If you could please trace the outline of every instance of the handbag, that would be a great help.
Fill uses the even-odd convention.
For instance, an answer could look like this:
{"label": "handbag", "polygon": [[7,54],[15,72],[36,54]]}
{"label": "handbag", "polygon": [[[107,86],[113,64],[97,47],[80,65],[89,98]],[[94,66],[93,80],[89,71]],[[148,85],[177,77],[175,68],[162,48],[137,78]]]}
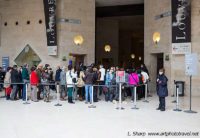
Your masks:
{"label": "handbag", "polygon": [[71,74],[71,70],[70,72],[70,77],[72,78],[72,82],[75,83],[77,82],[76,78],[73,78]]}

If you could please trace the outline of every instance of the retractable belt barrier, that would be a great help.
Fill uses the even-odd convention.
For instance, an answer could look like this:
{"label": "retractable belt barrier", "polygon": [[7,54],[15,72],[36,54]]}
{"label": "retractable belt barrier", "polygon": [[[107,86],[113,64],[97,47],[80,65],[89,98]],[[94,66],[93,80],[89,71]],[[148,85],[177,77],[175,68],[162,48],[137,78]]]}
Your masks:
{"label": "retractable belt barrier", "polygon": [[[117,85],[92,85],[92,100],[91,105],[87,106],[90,108],[96,108],[95,104],[94,106],[94,101],[93,97],[94,93],[94,87],[116,87],[116,90],[118,86],[119,88],[119,103],[116,109],[122,110],[126,108],[122,107],[122,83],[119,83],[115,84]],[[147,99],[147,84],[135,85],[128,85],[127,83],[123,83],[127,85],[123,87],[134,87],[134,107],[133,105],[132,109],[140,109],[136,107],[137,105],[137,99],[136,96],[137,98],[136,90],[137,92],[137,87],[141,86],[145,86],[145,98],[144,102],[148,102]],[[57,104],[54,105],[57,106],[62,106],[62,104],[60,104],[60,84],[56,82],[54,83],[44,83],[32,84],[30,85],[43,86],[56,86],[57,96]],[[4,84],[19,85],[23,85],[21,84],[25,85],[26,89],[26,98],[24,103],[22,104],[31,104],[28,101],[28,84],[30,84],[30,82],[26,82],[24,83],[0,83],[0,84]],[[65,84],[65,86],[69,86],[72,85],[74,88],[77,84],[74,83],[74,84]]]}

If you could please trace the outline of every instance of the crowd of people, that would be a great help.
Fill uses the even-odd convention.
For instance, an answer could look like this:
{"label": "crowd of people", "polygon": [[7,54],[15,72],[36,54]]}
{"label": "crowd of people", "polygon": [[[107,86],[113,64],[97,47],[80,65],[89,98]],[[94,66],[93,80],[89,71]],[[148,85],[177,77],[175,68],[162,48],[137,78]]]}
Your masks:
{"label": "crowd of people", "polygon": [[[69,64],[67,68],[64,66],[62,67],[58,66],[55,72],[55,76],[52,69],[49,64],[34,66],[29,69],[29,64],[24,64],[23,66],[19,67],[16,65],[7,68],[7,72],[3,74],[1,67],[0,70],[0,81],[5,83],[1,85],[0,88],[1,89],[5,88],[6,98],[8,100],[17,100],[19,99],[26,100],[26,90],[29,83],[31,87],[30,99],[35,102],[37,102],[42,99],[46,102],[50,102],[51,99],[50,96],[51,95],[50,90],[56,91],[56,85],[59,85],[60,89],[60,100],[64,101],[68,99],[68,103],[74,104],[76,100],[85,101],[86,104],[91,103],[93,99],[97,103],[100,99],[101,95],[105,95],[105,101],[115,102],[119,100],[119,88],[116,82],[116,71],[125,71],[125,81],[122,86],[122,100],[125,100],[129,95],[133,101],[134,99],[134,87],[129,87],[130,85],[137,86],[137,99],[139,100],[145,96],[145,89],[143,84],[146,84],[149,80],[149,72],[144,64],[137,68],[132,67],[132,68],[127,69],[116,67],[111,67],[108,69],[104,69],[103,65],[99,65],[92,64],[87,67],[82,64],[77,68],[75,68]],[[162,97],[160,100],[163,103]],[[92,90],[93,92],[93,98],[92,95]]]}

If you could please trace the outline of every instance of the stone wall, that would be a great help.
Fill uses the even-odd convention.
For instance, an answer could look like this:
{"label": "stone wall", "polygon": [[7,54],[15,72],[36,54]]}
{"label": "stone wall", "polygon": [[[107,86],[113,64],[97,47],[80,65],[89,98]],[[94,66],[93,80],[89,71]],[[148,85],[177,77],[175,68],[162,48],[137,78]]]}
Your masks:
{"label": "stone wall", "polygon": [[[43,0],[14,0],[6,1],[0,0],[1,27],[1,35],[0,56],[0,60],[2,56],[10,56],[10,65],[15,64],[14,60],[26,45],[29,44],[42,60],[42,64],[48,63],[54,66],[61,64],[68,64],[69,57],[69,53],[82,53],[86,54],[85,63],[88,64],[94,62],[95,36],[95,0],[57,0],[57,18],[65,18],[76,19],[81,20],[81,24],[59,23],[57,24],[58,34],[58,56],[48,56],[47,50],[46,35],[45,21],[43,4]],[[73,42],[73,37],[79,34],[84,37],[84,42],[82,46],[76,46]],[[63,55],[67,57],[67,62],[63,62],[62,59]],[[17,20],[19,24],[16,27],[15,23]],[[39,20],[42,20],[42,24],[39,24]],[[27,21],[31,21],[29,25],[27,25]],[[3,26],[5,22],[7,22],[7,26]],[[1,59],[0,64],[1,66]]]}
{"label": "stone wall", "polygon": [[[185,94],[188,95],[189,91],[189,77],[185,75],[185,56],[183,55],[172,55],[171,46],[171,16],[162,18],[157,20],[155,20],[155,16],[166,12],[171,11],[171,0],[145,0],[145,46],[144,50],[145,56],[145,62],[150,71],[151,79],[152,80],[151,87],[152,91],[155,91],[156,68],[157,67],[156,58],[156,54],[159,53],[164,53],[164,66],[166,70],[166,74],[169,79],[169,94],[173,94],[173,81],[176,80],[184,81],[186,82],[185,89]],[[199,48],[200,41],[199,36],[200,38],[200,31],[199,27],[200,23],[200,1],[196,0],[192,0],[192,16],[191,18],[192,22],[191,26],[192,34],[192,52],[198,53],[200,58],[200,46]],[[200,95],[199,91],[200,91],[199,83],[200,81],[200,64],[198,63],[199,76],[194,76],[192,80],[193,82],[192,86],[193,94],[194,95]],[[156,47],[152,39],[154,31],[155,32],[160,32],[161,36],[160,42],[159,42],[157,46]],[[169,61],[165,61],[165,55],[169,55]]]}

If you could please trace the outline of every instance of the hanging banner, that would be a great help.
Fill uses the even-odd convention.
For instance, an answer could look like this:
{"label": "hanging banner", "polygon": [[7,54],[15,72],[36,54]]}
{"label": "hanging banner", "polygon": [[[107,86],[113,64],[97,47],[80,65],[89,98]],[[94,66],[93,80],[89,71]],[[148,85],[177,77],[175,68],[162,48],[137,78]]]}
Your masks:
{"label": "hanging banner", "polygon": [[46,29],[47,42],[48,50],[48,55],[57,55],[57,40],[56,23],[56,0],[43,0],[44,6],[45,17]]}
{"label": "hanging banner", "polygon": [[172,8],[172,54],[186,54],[191,53],[191,0],[171,0]]}

